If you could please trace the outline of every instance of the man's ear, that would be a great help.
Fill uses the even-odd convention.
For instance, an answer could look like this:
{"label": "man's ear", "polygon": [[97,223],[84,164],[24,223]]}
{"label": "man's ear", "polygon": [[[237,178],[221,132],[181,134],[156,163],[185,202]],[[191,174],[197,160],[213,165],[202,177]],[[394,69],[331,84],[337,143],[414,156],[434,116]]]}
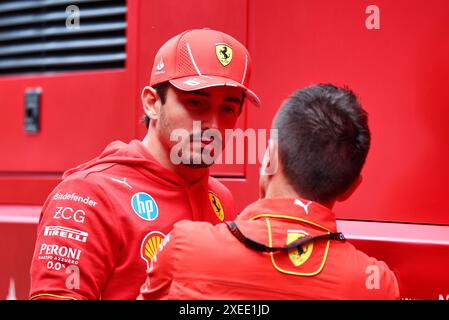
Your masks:
{"label": "man's ear", "polygon": [[263,175],[274,175],[278,169],[278,148],[277,144],[274,139],[269,139],[267,148],[265,152],[261,168],[260,174]]}
{"label": "man's ear", "polygon": [[338,196],[336,200],[340,202],[346,201],[355,191],[360,185],[361,184],[363,179],[361,175],[359,175],[349,188],[343,193],[339,196]]}
{"label": "man's ear", "polygon": [[155,89],[149,86],[145,86],[142,91],[141,97],[143,106],[144,112],[151,120],[154,120],[159,119],[160,113],[161,104],[161,100]]}
{"label": "man's ear", "polygon": [[275,175],[279,169],[279,161],[277,139],[269,139],[268,143],[263,159],[260,171],[259,184],[259,199],[265,198],[267,191],[275,176]]}

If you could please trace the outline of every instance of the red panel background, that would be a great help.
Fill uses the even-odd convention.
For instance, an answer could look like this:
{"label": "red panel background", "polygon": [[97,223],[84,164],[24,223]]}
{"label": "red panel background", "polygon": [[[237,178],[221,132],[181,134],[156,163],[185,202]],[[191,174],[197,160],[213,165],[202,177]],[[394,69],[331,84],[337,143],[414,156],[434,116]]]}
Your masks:
{"label": "red panel background", "polygon": [[[118,139],[129,140],[134,136],[135,107],[133,106],[135,87],[135,77],[137,66],[136,45],[137,26],[136,19],[127,19],[127,34],[128,40],[126,48],[127,59],[125,68],[117,70],[61,73],[54,74],[17,76],[0,76],[0,90],[2,117],[0,117],[0,149],[9,151],[3,153],[0,163],[0,172],[59,172],[85,161],[97,154],[112,140]],[[24,92],[27,87],[41,87],[41,131],[36,135],[26,135],[23,130]],[[138,2],[128,1],[128,14],[132,16],[136,11]]]}
{"label": "red panel background", "polygon": [[[250,2],[249,47],[254,59],[255,69],[255,91],[260,94],[263,104],[262,112],[249,116],[248,126],[264,127],[268,126],[277,106],[294,89],[315,83],[330,82],[351,87],[361,98],[362,103],[369,113],[372,132],[372,147],[363,173],[364,183],[349,201],[336,207],[339,218],[449,224],[448,190],[443,183],[449,179],[449,168],[446,164],[449,153],[449,126],[447,126],[449,93],[447,89],[449,68],[449,2],[440,0],[418,1],[318,1],[276,1],[262,0]],[[365,7],[375,3],[380,9],[380,30],[367,30],[365,26]]]}

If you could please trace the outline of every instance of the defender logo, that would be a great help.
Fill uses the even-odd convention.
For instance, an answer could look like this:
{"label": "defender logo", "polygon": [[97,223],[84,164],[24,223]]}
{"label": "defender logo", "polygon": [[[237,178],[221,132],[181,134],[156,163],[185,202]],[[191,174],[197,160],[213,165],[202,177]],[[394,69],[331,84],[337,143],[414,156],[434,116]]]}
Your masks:
{"label": "defender logo", "polygon": [[145,220],[150,221],[156,219],[158,215],[158,207],[154,199],[148,194],[143,192],[138,193],[134,194],[131,200],[131,205],[135,213],[141,218]]}
{"label": "defender logo", "polygon": [[56,226],[46,226],[44,230],[44,236],[51,236],[49,237],[55,236],[70,239],[84,243],[86,243],[88,235],[88,233],[83,231],[78,230],[64,227]]}
{"label": "defender logo", "polygon": [[65,194],[58,192],[54,195],[53,200],[68,200],[78,202],[94,207],[97,205],[97,202],[91,199],[89,196],[85,197],[75,194],[77,193],[72,193],[66,192]]}
{"label": "defender logo", "polygon": [[225,66],[229,65],[232,60],[233,56],[233,51],[231,47],[229,45],[225,44],[217,44],[216,47],[216,55],[220,63],[224,66]]}

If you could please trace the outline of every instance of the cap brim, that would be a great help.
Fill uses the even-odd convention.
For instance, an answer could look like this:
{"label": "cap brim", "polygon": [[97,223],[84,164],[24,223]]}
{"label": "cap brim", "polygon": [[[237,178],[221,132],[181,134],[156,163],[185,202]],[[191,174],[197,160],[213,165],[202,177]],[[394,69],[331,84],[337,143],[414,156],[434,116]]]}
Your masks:
{"label": "cap brim", "polygon": [[237,87],[243,90],[247,99],[253,104],[258,107],[260,107],[260,100],[255,93],[250,90],[240,83],[236,81],[224,77],[216,76],[206,76],[195,76],[185,77],[169,80],[170,83],[178,89],[184,91],[192,91],[211,87],[222,86],[228,86]]}

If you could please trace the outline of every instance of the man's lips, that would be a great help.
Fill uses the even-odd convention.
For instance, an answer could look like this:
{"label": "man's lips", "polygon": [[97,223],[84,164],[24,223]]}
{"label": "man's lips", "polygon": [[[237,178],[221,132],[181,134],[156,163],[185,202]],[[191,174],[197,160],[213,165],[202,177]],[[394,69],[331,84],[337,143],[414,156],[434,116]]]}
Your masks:
{"label": "man's lips", "polygon": [[202,137],[201,139],[194,139],[194,137],[192,134],[190,137],[190,143],[193,145],[200,145],[202,149],[203,148],[211,144],[219,144],[221,143],[220,139],[214,139],[213,137],[209,138]]}

